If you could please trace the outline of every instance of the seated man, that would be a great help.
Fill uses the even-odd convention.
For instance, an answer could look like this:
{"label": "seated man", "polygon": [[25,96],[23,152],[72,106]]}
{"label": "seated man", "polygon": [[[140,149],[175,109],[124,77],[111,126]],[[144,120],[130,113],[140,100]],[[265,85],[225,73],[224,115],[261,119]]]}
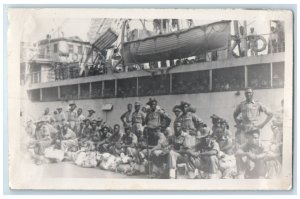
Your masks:
{"label": "seated man", "polygon": [[260,144],[259,139],[259,132],[256,130],[252,130],[254,131],[250,131],[248,135],[249,137],[248,141],[243,145],[236,151],[236,158],[238,174],[237,178],[264,178],[266,174],[266,169],[264,160],[267,154],[265,148]]}
{"label": "seated man", "polygon": [[99,140],[100,141],[96,142],[96,149],[102,153],[107,152],[108,152],[109,148],[111,144],[111,142],[110,138],[112,134],[110,130],[110,127],[108,126],[104,126],[101,131],[100,134]]}
{"label": "seated man", "polygon": [[109,153],[114,154],[112,155],[119,156],[121,154],[121,150],[120,145],[122,137],[125,134],[121,131],[120,130],[120,126],[119,124],[115,124],[114,126],[112,135],[109,140],[110,140]]}
{"label": "seated man", "polygon": [[60,140],[57,140],[57,144],[59,144],[62,151],[66,152],[70,149],[78,146],[78,140],[77,140],[75,132],[70,129],[68,125],[69,125],[68,122],[63,122],[63,128],[62,126],[61,136]]}
{"label": "seated man", "polygon": [[170,150],[168,156],[168,158],[169,178],[175,178],[177,177],[176,172],[177,174],[177,164],[181,163],[185,163],[187,168],[189,171],[193,171],[194,167],[193,166],[189,160],[189,156],[191,149],[185,146],[185,138],[186,138],[183,131],[182,132],[182,127],[181,123],[178,122],[174,124],[174,129],[175,133],[174,134],[169,140],[170,145],[169,148]]}
{"label": "seated man", "polygon": [[215,136],[208,134],[204,136],[203,137],[199,143],[197,143],[195,151],[190,154],[192,155],[191,160],[197,169],[201,172],[201,176],[198,176],[198,177],[211,179],[220,177],[219,176],[219,161],[218,157],[220,150],[219,145],[216,141],[216,140]]}
{"label": "seated man", "polygon": [[36,136],[36,141],[34,146],[34,150],[37,155],[43,155],[46,148],[51,146],[53,144],[53,140],[51,138],[51,133],[48,124],[45,123],[47,122],[41,122],[40,125],[41,125],[40,129],[37,129]]}
{"label": "seated man", "polygon": [[138,142],[136,135],[132,132],[130,127],[126,127],[125,129],[125,133],[122,137],[121,139],[121,143],[120,145],[122,149],[125,153],[127,155],[133,158],[135,158],[137,153],[137,149],[136,149]]}

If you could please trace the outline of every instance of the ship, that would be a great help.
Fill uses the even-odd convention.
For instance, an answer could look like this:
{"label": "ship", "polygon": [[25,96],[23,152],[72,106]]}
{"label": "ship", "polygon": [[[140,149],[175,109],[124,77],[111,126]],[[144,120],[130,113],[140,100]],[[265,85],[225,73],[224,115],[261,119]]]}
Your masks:
{"label": "ship", "polygon": [[[116,65],[131,67],[136,65],[141,66],[140,70],[117,71],[112,70],[96,75],[90,75],[72,76],[69,67],[67,78],[53,78],[56,74],[51,69],[55,63],[59,63],[59,59],[54,62],[47,56],[22,60],[21,67],[25,68],[21,74],[28,74],[21,77],[24,99],[21,103],[22,111],[35,119],[42,114],[46,107],[53,111],[58,107],[63,107],[66,112],[71,102],[83,109],[86,115],[88,109],[96,110],[96,115],[111,125],[119,123],[121,114],[125,112],[127,104],[139,101],[145,106],[150,97],[156,99],[158,103],[171,117],[174,121],[175,116],[172,112],[173,107],[183,101],[191,103],[196,108],[196,113],[207,124],[211,124],[211,115],[215,114],[226,119],[229,124],[230,128],[234,129],[233,111],[238,104],[244,100],[243,89],[247,87],[254,87],[254,98],[265,104],[272,110],[280,109],[280,102],[283,98],[284,88],[285,49],[270,53],[266,52],[251,56],[234,56],[231,39],[239,36],[232,37],[232,21],[221,21],[204,25],[190,27],[172,32],[155,35],[151,32],[140,31],[141,38],[134,37],[126,40],[126,20],[120,26],[122,34],[118,34],[112,29],[107,28],[90,44],[81,43],[78,39],[74,42],[81,46],[86,45],[86,54],[74,56],[74,49],[66,54],[62,53],[65,58],[72,59],[67,64],[80,70],[80,64],[91,65],[99,62],[99,53],[112,48],[113,43],[120,37],[120,59]],[[48,38],[46,44],[55,50],[55,42]],[[148,69],[149,63],[169,63]],[[72,42],[71,39],[64,38],[63,42]],[[270,127],[264,127],[265,131],[270,131]],[[187,57],[195,56],[192,60]],[[131,37],[129,31],[127,38]],[[116,67],[110,63],[111,68]],[[103,21],[97,23],[103,24]]]}

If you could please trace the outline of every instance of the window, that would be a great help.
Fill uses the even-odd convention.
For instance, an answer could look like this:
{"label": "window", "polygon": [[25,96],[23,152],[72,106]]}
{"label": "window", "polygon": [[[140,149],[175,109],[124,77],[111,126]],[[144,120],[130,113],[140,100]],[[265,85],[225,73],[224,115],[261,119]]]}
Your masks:
{"label": "window", "polygon": [[139,96],[143,96],[160,95],[169,94],[170,92],[170,75],[157,75],[155,76],[151,76],[139,77],[138,82],[139,80]]}
{"label": "window", "polygon": [[173,74],[172,79],[172,93],[177,94],[182,94],[199,93],[208,92],[209,88],[209,72],[210,71],[206,70],[204,71],[200,71],[181,73],[177,73]]}
{"label": "window", "polygon": [[65,86],[61,86],[61,99],[64,100],[78,99],[78,85],[69,85]]}
{"label": "window", "polygon": [[244,81],[244,67],[242,66],[238,67],[232,67],[228,68],[216,69],[212,70],[212,90],[215,91],[228,91],[239,90],[243,89],[245,84]]}
{"label": "window", "polygon": [[103,93],[104,97],[110,98],[111,97],[115,97],[115,80],[108,80],[104,82],[104,92],[103,90],[104,94]]}
{"label": "window", "polygon": [[119,79],[117,83],[118,88],[117,93],[117,97],[131,97],[136,96],[136,90],[137,82],[137,78],[129,78],[127,79]]}
{"label": "window", "polygon": [[85,84],[80,84],[80,98],[84,99],[89,98],[89,83],[83,83]]}
{"label": "window", "polygon": [[279,62],[277,63],[273,63],[273,77],[272,75],[273,87],[276,88],[283,88],[284,86],[284,62]]}
{"label": "window", "polygon": [[57,53],[58,51],[58,44],[54,44],[54,53]]}
{"label": "window", "polygon": [[92,98],[98,98],[102,97],[102,82],[92,82],[91,85],[92,89],[91,87],[92,91]]}
{"label": "window", "polygon": [[82,46],[78,46],[78,54],[83,54],[82,49],[83,49]]}
{"label": "window", "polygon": [[43,99],[41,100],[46,101],[54,101],[58,100],[58,88],[56,87],[52,87],[48,88],[44,88],[42,89]]}
{"label": "window", "polygon": [[28,93],[29,96],[31,101],[40,101],[40,89],[32,89],[34,90],[29,90]]}
{"label": "window", "polygon": [[270,64],[260,64],[258,65],[251,65],[247,66],[248,70],[248,86],[254,88],[258,89],[263,88],[269,88],[270,86]]}
{"label": "window", "polygon": [[69,49],[69,53],[74,53],[74,46],[72,45],[68,45]]}

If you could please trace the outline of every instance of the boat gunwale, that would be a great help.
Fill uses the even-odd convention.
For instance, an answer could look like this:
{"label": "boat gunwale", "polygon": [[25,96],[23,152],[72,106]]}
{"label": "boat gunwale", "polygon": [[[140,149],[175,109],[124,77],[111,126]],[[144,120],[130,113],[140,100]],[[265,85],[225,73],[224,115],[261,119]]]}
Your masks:
{"label": "boat gunwale", "polygon": [[215,24],[231,22],[231,20],[223,20],[221,21],[215,22],[203,25],[191,27],[191,28],[184,29],[177,31],[165,34],[163,34],[147,37],[143,39],[134,40],[132,41],[124,42],[124,46],[128,44],[128,45],[132,43],[141,42],[139,41],[144,41],[157,38],[160,37],[167,37],[173,35],[182,34],[180,33],[185,33],[194,29],[200,28],[201,27],[215,25]]}

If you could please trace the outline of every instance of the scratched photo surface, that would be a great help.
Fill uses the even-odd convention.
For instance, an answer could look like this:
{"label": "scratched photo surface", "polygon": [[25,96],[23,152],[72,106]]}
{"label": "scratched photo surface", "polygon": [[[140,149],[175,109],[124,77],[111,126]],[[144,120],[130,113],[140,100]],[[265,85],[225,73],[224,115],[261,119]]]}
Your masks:
{"label": "scratched photo surface", "polygon": [[8,93],[9,115],[8,119],[9,141],[9,184],[11,189],[84,190],[290,190],[292,186],[292,158],[293,130],[292,126],[293,70],[293,13],[287,10],[195,9],[81,9],[64,8],[55,9],[8,8]]}

